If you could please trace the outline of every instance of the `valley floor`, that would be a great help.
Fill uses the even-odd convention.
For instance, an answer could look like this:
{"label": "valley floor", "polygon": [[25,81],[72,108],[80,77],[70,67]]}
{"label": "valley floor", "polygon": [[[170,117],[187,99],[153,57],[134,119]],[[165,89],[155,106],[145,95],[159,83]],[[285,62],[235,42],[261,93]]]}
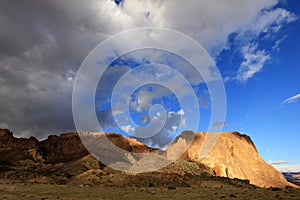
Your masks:
{"label": "valley floor", "polygon": [[185,199],[183,200],[192,199],[244,199],[242,200],[251,199],[268,199],[272,200],[277,199],[295,199],[300,200],[300,190],[292,188],[282,189],[273,189],[251,188],[247,187],[243,188],[228,186],[221,187],[212,185],[209,182],[206,184],[196,188],[190,187],[167,188],[163,187],[143,187],[139,188],[135,187],[108,187],[90,186],[58,185],[45,184],[25,183],[14,183],[3,180],[0,183],[0,199],[15,200],[15,199],[46,200],[56,199],[75,200],[96,199],[94,200],[107,199],[127,199],[125,200],[134,199]]}

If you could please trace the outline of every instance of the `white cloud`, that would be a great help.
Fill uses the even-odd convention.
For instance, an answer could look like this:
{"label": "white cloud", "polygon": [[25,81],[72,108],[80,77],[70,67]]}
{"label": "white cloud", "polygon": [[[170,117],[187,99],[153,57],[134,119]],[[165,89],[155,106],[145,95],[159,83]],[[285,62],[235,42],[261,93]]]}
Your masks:
{"label": "white cloud", "polygon": [[[111,1],[105,1],[92,1],[91,5],[96,3],[97,18],[93,19],[95,25],[100,25],[106,22],[105,31],[113,34],[123,30],[139,27],[144,27],[151,26],[169,28],[177,30],[189,35],[199,42],[211,53],[217,56],[220,51],[227,47],[227,40],[229,35],[234,32],[239,33],[241,39],[246,37],[245,33],[251,32],[255,37],[262,32],[274,32],[279,31],[283,24],[289,23],[297,19],[295,15],[285,9],[273,7],[279,2],[276,0],[246,0],[238,2],[234,0],[230,0],[220,3],[220,0],[200,0],[196,1],[192,0],[187,0],[183,3],[178,1],[168,1],[164,0],[150,1],[132,0],[123,2],[122,6],[117,6]],[[78,18],[73,13],[71,16],[76,19]],[[170,39],[170,43],[175,40]],[[98,31],[103,32],[100,28]]]}
{"label": "white cloud", "polygon": [[280,46],[283,41],[284,43],[284,40],[288,37],[286,36],[283,37],[277,40],[276,41],[272,48],[272,50],[276,50],[278,52],[280,50]]}
{"label": "white cloud", "polygon": [[272,166],[275,167],[278,171],[283,172],[300,172],[300,164],[296,164],[292,165],[276,165]]}
{"label": "white cloud", "polygon": [[129,125],[125,125],[127,126],[121,126],[121,128],[124,132],[128,133],[132,133],[134,130],[134,128]]}
{"label": "white cloud", "polygon": [[180,115],[184,115],[185,114],[184,109],[183,111],[182,109],[178,111],[177,114]]}
{"label": "white cloud", "polygon": [[164,4],[166,12],[163,15],[170,28],[174,28],[191,36],[197,40],[210,52],[214,52],[216,56],[220,50],[226,47],[227,39],[230,34],[246,27],[245,25],[252,23],[255,18],[259,15],[261,10],[277,3],[275,0],[268,0],[240,1],[230,0],[225,3],[215,0],[207,1],[201,0],[199,1],[185,1],[184,4],[176,1],[166,1]]}
{"label": "white cloud", "polygon": [[[153,1],[131,0],[125,1],[121,6],[117,6],[113,1],[105,0],[91,0],[85,3],[79,0],[70,1],[54,0],[46,0],[44,1],[30,1],[25,3],[21,1],[4,1],[0,8],[0,26],[2,27],[0,35],[0,97],[0,121],[17,133],[27,132],[36,136],[55,132],[72,131],[74,127],[71,109],[72,84],[76,72],[85,56],[100,42],[112,35],[133,28],[149,26],[171,28],[182,32],[192,37],[205,47],[207,51],[217,56],[223,49],[228,47],[228,37],[233,33],[240,33],[242,40],[247,32],[253,32],[251,38],[263,31],[278,31],[284,23],[288,23],[296,19],[291,13],[284,9],[273,8],[278,4],[278,0],[245,0],[241,1],[229,0],[225,2],[217,0],[189,0],[185,1],[159,0]],[[267,51],[257,49],[246,54],[247,58],[241,70],[240,79],[249,79],[262,68],[269,55]],[[168,80],[172,84],[176,91],[186,91],[183,85],[177,83],[176,78]],[[140,105],[131,104],[139,109],[148,105],[148,97],[138,99]],[[261,65],[246,66],[248,62],[255,60]],[[176,44],[176,39],[169,37],[167,42]],[[108,80],[105,84],[111,84],[112,80]],[[103,96],[108,94],[103,92]]]}
{"label": "white cloud", "polygon": [[290,162],[288,161],[282,160],[278,160],[274,161],[270,160],[269,162],[268,160],[268,164],[273,165],[278,165],[287,164]]}
{"label": "white cloud", "polygon": [[267,35],[267,37],[274,33],[278,32],[282,27],[285,24],[291,23],[299,18],[294,14],[284,9],[280,8],[273,9],[273,6],[270,7],[260,12],[259,13],[253,20],[250,24],[249,24],[244,27],[243,28],[240,33],[240,37],[245,36],[245,32],[250,32],[256,37],[262,33],[268,34]]}
{"label": "white cloud", "polygon": [[223,122],[215,122],[212,126],[212,128],[220,128],[225,126],[226,124],[227,126],[227,122],[225,121]]}
{"label": "white cloud", "polygon": [[178,126],[172,126],[172,131],[176,132],[175,131],[177,130]]}
{"label": "white cloud", "polygon": [[271,160],[267,162],[279,171],[282,172],[300,172],[300,164],[292,164],[292,162],[290,161],[283,160],[279,160],[273,161]]}
{"label": "white cloud", "polygon": [[282,102],[282,104],[296,103],[294,102],[298,101],[299,98],[300,100],[300,93],[287,99]]}
{"label": "white cloud", "polygon": [[137,101],[137,110],[140,111],[144,109],[145,110],[150,107],[153,96],[153,92],[151,92],[144,90],[139,91],[136,95]]}
{"label": "white cloud", "polygon": [[244,60],[241,64],[237,72],[235,77],[230,80],[237,80],[243,82],[247,82],[251,78],[262,70],[266,62],[271,59],[271,50],[279,50],[279,47],[286,37],[281,38],[277,39],[273,47],[269,49],[260,49],[259,46],[258,38],[266,40],[275,40],[275,36],[277,32],[281,29],[283,25],[293,22],[299,18],[296,15],[284,9],[280,8],[275,8],[272,6],[263,9],[251,20],[249,24],[244,24],[241,29],[237,31],[238,35],[235,39],[242,46],[241,53],[244,58]]}
{"label": "white cloud", "polygon": [[246,82],[247,81],[254,76],[254,75],[262,70],[264,65],[267,61],[271,59],[271,56],[268,54],[263,50],[258,50],[258,44],[251,44],[244,46],[242,49],[242,54],[245,60],[242,63],[240,67],[237,72],[235,79],[242,82]]}

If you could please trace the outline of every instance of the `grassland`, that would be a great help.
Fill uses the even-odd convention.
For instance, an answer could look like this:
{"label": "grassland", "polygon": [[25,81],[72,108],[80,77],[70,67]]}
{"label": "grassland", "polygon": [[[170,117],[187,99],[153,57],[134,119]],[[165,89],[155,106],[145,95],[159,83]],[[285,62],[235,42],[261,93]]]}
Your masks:
{"label": "grassland", "polygon": [[44,184],[13,183],[2,181],[0,184],[0,199],[14,200],[17,199],[32,200],[36,199],[41,200],[62,199],[69,200],[80,200],[123,199],[156,199],[154,200],[163,199],[180,199],[184,200],[195,199],[249,199],[268,199],[272,200],[277,199],[289,199],[300,200],[300,190],[292,188],[280,189],[269,189],[242,187],[237,187],[225,185],[226,186],[217,186],[210,182],[206,182],[199,187],[170,187],[166,188],[162,187],[112,187],[84,186]]}

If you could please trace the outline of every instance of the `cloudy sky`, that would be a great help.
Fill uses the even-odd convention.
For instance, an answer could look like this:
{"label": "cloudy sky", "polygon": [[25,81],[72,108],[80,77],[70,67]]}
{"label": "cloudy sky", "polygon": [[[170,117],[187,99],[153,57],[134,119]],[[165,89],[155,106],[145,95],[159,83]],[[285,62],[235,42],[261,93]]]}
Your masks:
{"label": "cloudy sky", "polygon": [[[29,0],[0,0],[0,128],[10,128],[17,136],[27,137],[33,135],[42,140],[50,134],[75,130],[72,113],[72,91],[77,72],[86,56],[101,42],[120,32],[143,27],[158,27],[171,29],[184,33],[202,45],[215,61],[223,80],[227,98],[227,114],[225,120],[213,122],[213,127],[223,127],[227,131],[238,131],[250,135],[264,159],[279,167],[283,164],[285,169],[291,166],[299,166],[300,114],[299,62],[300,6],[299,1],[285,0],[231,0],[191,1],[158,0],[154,1],[138,0],[113,1],[109,0],[89,0],[84,2],[79,0],[47,0],[43,1]],[[142,64],[163,59],[162,64],[171,65],[189,80],[192,84],[198,99],[202,121],[198,131],[207,129],[211,107],[210,95],[206,86],[201,85],[201,78],[192,76],[193,72],[189,64],[170,53],[147,50],[125,55],[114,61],[99,82],[96,97],[96,108],[99,121],[104,130],[118,130],[125,135],[138,134],[138,129],[128,124],[127,120],[118,109],[111,108],[110,97],[114,86],[123,75],[131,69]],[[135,90],[129,101],[131,115],[137,125],[148,125],[150,117],[155,127],[162,125],[154,123],[164,121],[164,127],[158,135],[150,139],[144,138],[140,141],[156,146],[163,146],[175,135],[180,125],[187,129],[192,129],[192,125],[181,118],[185,113],[179,106],[176,98],[168,88],[152,85]],[[174,82],[178,80],[167,76],[161,79],[174,85],[176,91],[183,91]],[[163,114],[161,107],[155,107],[149,111],[151,104],[161,104],[167,112]],[[161,69],[160,74],[170,74]],[[119,117],[113,118],[113,114],[121,114]],[[143,78],[132,81],[133,85]],[[146,76],[151,77],[150,69]],[[116,102],[118,108],[123,104]],[[155,66],[147,66],[154,70]],[[176,44],[176,40],[170,41]]]}

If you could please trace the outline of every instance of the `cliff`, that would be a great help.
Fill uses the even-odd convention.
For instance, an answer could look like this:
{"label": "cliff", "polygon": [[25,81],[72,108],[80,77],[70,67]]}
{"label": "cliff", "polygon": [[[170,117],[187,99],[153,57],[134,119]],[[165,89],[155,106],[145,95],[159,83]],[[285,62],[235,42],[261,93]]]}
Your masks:
{"label": "cliff", "polygon": [[[261,187],[277,187],[281,188],[287,186],[295,186],[287,181],[282,174],[263,160],[259,154],[253,142],[249,136],[241,134],[237,132],[227,132],[221,133],[216,144],[210,152],[203,158],[201,158],[200,153],[203,142],[208,133],[202,132],[194,135],[195,136],[194,140],[184,155],[182,155],[180,159],[192,161],[203,164],[209,168],[214,175],[218,176],[232,178],[230,179],[236,178],[244,180],[249,180],[251,184]],[[175,147],[179,145],[185,146],[187,140],[191,139],[192,132],[188,132],[178,137],[168,148],[167,152],[167,156],[172,158],[174,146]]]}
{"label": "cliff", "polygon": [[[104,144],[99,144],[96,140],[102,137],[106,137],[115,145],[128,152],[143,153],[155,152],[160,156],[166,156],[166,159],[172,159],[176,154],[176,150],[186,147],[188,141],[193,141],[187,150],[180,158],[181,162],[176,162],[163,170],[159,170],[164,178],[167,174],[174,173],[182,175],[195,174],[203,174],[202,171],[210,173],[212,177],[223,177],[234,179],[248,180],[252,184],[261,187],[277,187],[282,188],[287,186],[298,187],[286,181],[283,175],[267,163],[261,158],[250,137],[236,132],[231,132],[221,133],[214,147],[205,157],[201,157],[200,154],[204,139],[209,134],[204,132],[196,133],[190,132],[184,132],[179,136],[170,144],[165,152],[148,146],[139,142],[135,139],[122,137],[122,135],[113,133],[86,133],[88,139],[95,148],[101,145],[102,159],[114,162],[108,164],[117,165],[124,165],[128,163],[136,162],[139,158],[126,155],[127,154],[118,154],[111,149],[110,145]],[[15,138],[9,130],[5,129],[0,129],[0,173],[1,177],[9,177],[17,179],[22,176],[28,180],[34,179],[36,181],[46,180],[45,182],[65,183],[77,181],[82,178],[88,176],[93,176],[98,177],[97,181],[104,184],[104,177],[108,176],[111,172],[106,166],[101,163],[86,149],[77,133],[67,133],[59,136],[53,135],[48,137],[46,140],[40,141],[33,137],[27,138]],[[183,166],[193,166],[188,170],[182,170]],[[197,173],[191,172],[196,169]]]}

